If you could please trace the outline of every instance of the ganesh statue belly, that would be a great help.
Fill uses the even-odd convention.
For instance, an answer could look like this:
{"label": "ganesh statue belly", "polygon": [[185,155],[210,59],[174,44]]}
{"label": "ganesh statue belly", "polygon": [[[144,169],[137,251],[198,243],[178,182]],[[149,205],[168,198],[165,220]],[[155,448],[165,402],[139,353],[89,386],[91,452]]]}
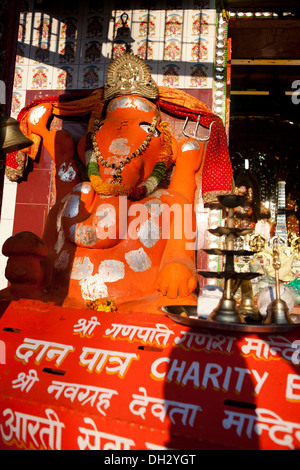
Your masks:
{"label": "ganesh statue belly", "polygon": [[[153,304],[158,306],[167,302],[158,294],[156,283],[161,266],[162,268],[164,254],[169,237],[171,219],[163,214],[163,210],[177,194],[164,190],[158,190],[140,202],[130,203],[126,197],[100,197],[94,191],[90,183],[85,182],[77,185],[62,203],[57,216],[57,240],[50,254],[53,266],[53,282],[59,286],[66,286],[68,290],[64,303],[65,306],[79,307],[90,301],[95,302],[107,299],[113,300],[118,305],[132,302],[136,307],[140,304],[148,305],[153,311]],[[168,293],[178,301],[179,286],[174,293]],[[189,264],[193,260],[186,258],[185,267]],[[190,291],[180,293],[187,297]],[[180,208],[177,208],[179,217]],[[187,301],[193,301],[192,297]]]}

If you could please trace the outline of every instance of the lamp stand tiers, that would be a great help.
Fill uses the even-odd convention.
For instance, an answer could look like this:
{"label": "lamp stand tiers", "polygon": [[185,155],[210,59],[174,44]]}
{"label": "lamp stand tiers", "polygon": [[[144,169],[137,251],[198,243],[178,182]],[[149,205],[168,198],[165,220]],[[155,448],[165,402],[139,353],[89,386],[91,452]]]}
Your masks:
{"label": "lamp stand tiers", "polygon": [[234,226],[234,207],[243,206],[245,199],[243,196],[232,195],[218,196],[218,199],[222,206],[226,208],[228,213],[225,230],[220,227],[211,231],[214,234],[219,236],[226,235],[226,249],[203,249],[207,254],[222,255],[226,257],[225,270],[217,273],[200,271],[199,273],[205,277],[224,278],[224,294],[219,304],[210,315],[209,320],[227,323],[243,323],[255,321],[260,322],[260,315],[254,304],[253,299],[242,302],[242,308],[237,307],[236,302],[233,295],[243,282],[247,282],[260,275],[256,273],[237,273],[234,269],[234,256],[251,256],[255,252],[244,250],[234,250],[234,241],[236,237],[244,235],[252,231],[248,230],[239,229]]}
{"label": "lamp stand tiers", "polygon": [[[217,237],[225,235],[226,239],[225,249],[214,248],[210,249],[203,249],[206,253],[214,255],[222,255],[226,257],[225,270],[216,272],[210,271],[198,271],[203,277],[210,278],[224,279],[224,285],[223,296],[218,305],[206,320],[197,315],[197,306],[185,305],[170,305],[160,308],[165,313],[175,322],[192,327],[207,328],[213,330],[234,331],[246,333],[281,333],[300,328],[300,320],[298,315],[289,315],[286,305],[279,297],[279,285],[278,272],[280,265],[280,259],[274,265],[276,276],[275,280],[277,297],[271,304],[267,318],[263,319],[254,303],[250,280],[262,275],[254,272],[239,273],[234,270],[234,256],[253,256],[257,251],[239,250],[234,250],[234,242],[235,238],[249,234],[253,230],[234,227],[234,208],[244,204],[245,196],[227,195],[218,197],[220,204],[227,209],[228,215],[225,227],[217,227],[208,231]],[[234,294],[241,286],[242,298],[240,305],[235,304]]]}

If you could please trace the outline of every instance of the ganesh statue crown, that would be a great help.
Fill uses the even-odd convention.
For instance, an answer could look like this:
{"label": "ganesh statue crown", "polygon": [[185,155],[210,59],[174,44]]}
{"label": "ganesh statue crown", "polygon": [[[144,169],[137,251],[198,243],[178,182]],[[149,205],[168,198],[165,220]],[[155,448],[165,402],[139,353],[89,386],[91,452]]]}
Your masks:
{"label": "ganesh statue crown", "polygon": [[152,77],[149,68],[145,62],[145,61],[131,53],[128,52],[120,56],[110,63],[107,71],[103,94],[104,100],[109,100],[118,95],[128,95],[135,94],[154,100],[158,98],[159,94],[159,90]]}

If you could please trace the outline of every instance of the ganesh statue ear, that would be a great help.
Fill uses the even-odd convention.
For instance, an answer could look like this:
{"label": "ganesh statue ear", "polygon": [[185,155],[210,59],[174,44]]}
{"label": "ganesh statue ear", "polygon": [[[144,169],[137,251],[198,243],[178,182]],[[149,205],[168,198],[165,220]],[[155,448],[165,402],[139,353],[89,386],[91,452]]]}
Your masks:
{"label": "ganesh statue ear", "polygon": [[35,106],[29,111],[28,116],[28,127],[30,131],[38,135],[43,136],[46,131],[47,133],[47,127],[49,119],[52,113],[53,107],[51,103],[44,103],[39,105]]}

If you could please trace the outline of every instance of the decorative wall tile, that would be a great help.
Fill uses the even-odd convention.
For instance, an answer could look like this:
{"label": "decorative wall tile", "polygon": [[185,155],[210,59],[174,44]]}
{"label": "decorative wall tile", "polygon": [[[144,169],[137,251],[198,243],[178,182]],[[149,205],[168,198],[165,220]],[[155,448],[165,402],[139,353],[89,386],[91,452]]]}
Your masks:
{"label": "decorative wall tile", "polygon": [[18,35],[18,41],[25,43],[29,43],[31,37],[32,17],[32,13],[30,12],[25,12],[20,14],[19,26]]}
{"label": "decorative wall tile", "polygon": [[78,65],[73,66],[69,65],[65,65],[60,68],[55,67],[53,71],[53,81],[52,85],[53,89],[59,89],[57,90],[66,89],[77,89],[78,85]]}
{"label": "decorative wall tile", "polygon": [[93,65],[79,66],[78,87],[84,89],[92,89],[97,88],[103,86],[104,82],[104,75],[105,71],[104,67],[99,65]]}
{"label": "decorative wall tile", "polygon": [[214,62],[214,42],[213,38],[208,39],[200,38],[192,40],[191,38],[187,38],[185,46],[185,61],[190,62]]}
{"label": "decorative wall tile", "polygon": [[40,12],[35,12],[33,17],[32,44],[37,46],[41,43],[49,42],[53,39],[57,39],[59,28],[59,21],[55,18]]}
{"label": "decorative wall tile", "polygon": [[167,62],[158,64],[158,86],[166,86],[180,88],[184,88],[184,77],[185,69],[184,64],[173,62]]}
{"label": "decorative wall tile", "polygon": [[131,30],[133,38],[137,39],[146,37],[153,38],[158,38],[163,34],[165,22],[165,11],[155,10],[150,11],[146,10],[135,10],[133,13]]}
{"label": "decorative wall tile", "polygon": [[166,61],[178,61],[182,60],[182,43],[180,38],[173,37],[171,38],[166,39],[164,47],[164,52],[163,59]]}
{"label": "decorative wall tile", "polygon": [[27,85],[28,66],[17,66],[15,67],[14,78],[14,89],[20,90],[21,89],[25,90]]}
{"label": "decorative wall tile", "polygon": [[[125,44],[112,44],[111,47],[111,57],[115,59],[120,56],[124,54],[125,51],[126,53],[126,48]],[[133,46],[133,52],[136,53],[136,43],[134,43]]]}
{"label": "decorative wall tile", "polygon": [[107,34],[107,26],[108,16],[104,15],[90,15],[90,16],[84,16],[82,35],[83,38],[92,39],[102,39],[106,38]]}
{"label": "decorative wall tile", "polygon": [[53,67],[44,65],[38,65],[34,66],[28,66],[28,70],[27,89],[35,90],[38,89],[51,89],[52,87]]}
{"label": "decorative wall tile", "polygon": [[58,43],[56,39],[50,41],[46,41],[42,42],[37,45],[32,45],[30,49],[30,65],[45,64],[50,65],[54,63],[58,53]]}
{"label": "decorative wall tile", "polygon": [[90,40],[90,41],[85,40],[83,41],[82,42],[82,47],[80,57],[80,63],[89,64],[93,64],[102,62],[104,60],[104,56],[102,54],[102,50],[103,44],[99,41],[94,40]]}
{"label": "decorative wall tile", "polygon": [[213,71],[213,64],[209,63],[205,63],[193,64],[187,63],[185,69],[185,83],[184,88],[212,88],[213,81],[212,77]]}
{"label": "decorative wall tile", "polygon": [[31,46],[30,50],[30,54],[31,64],[36,64],[41,62],[44,63],[49,63],[50,57],[50,46],[47,41],[42,41],[38,44],[35,44]]}
{"label": "decorative wall tile", "polygon": [[215,10],[187,10],[185,13],[185,17],[183,35],[186,37],[190,37],[197,38],[201,37],[214,36],[216,28],[215,25]]}
{"label": "decorative wall tile", "polygon": [[208,25],[208,35],[211,36],[215,36],[216,34],[216,10],[214,9],[210,9],[202,11],[204,18]]}
{"label": "decorative wall tile", "polygon": [[183,10],[171,10],[173,11],[168,11],[166,12],[165,23],[165,35],[166,37],[175,36],[181,38],[183,31]]}
{"label": "decorative wall tile", "polygon": [[80,20],[78,17],[74,16],[70,15],[72,16],[65,16],[60,20],[59,29],[59,39],[62,40],[62,39],[71,40],[79,39],[81,36],[82,29],[82,25]]}
{"label": "decorative wall tile", "polygon": [[58,64],[60,65],[67,64],[74,65],[72,64],[77,64],[79,63],[80,51],[80,47],[81,45],[79,41],[73,41],[65,39],[66,40],[61,40],[59,43],[58,50],[58,54],[55,59],[54,64]]}
{"label": "decorative wall tile", "polygon": [[150,36],[153,31],[154,27],[152,23],[153,23],[153,20],[149,21],[150,16],[150,12],[148,10],[144,9],[140,9],[138,10],[133,10],[132,15],[132,20],[131,29],[132,35],[136,40],[140,38],[145,38],[143,37],[147,36],[147,30],[148,32],[148,36]]}
{"label": "decorative wall tile", "polygon": [[16,64],[17,66],[21,66],[28,65],[29,61],[30,49],[30,45],[23,42],[19,42],[17,43],[16,58]]}
{"label": "decorative wall tile", "polygon": [[142,39],[133,44],[133,49],[134,53],[139,57],[145,60],[154,61],[152,60],[158,61],[163,59],[163,46],[162,42],[157,39]]}
{"label": "decorative wall tile", "polygon": [[21,91],[14,90],[12,94],[11,114],[12,117],[16,118],[21,110],[25,105],[26,103],[25,99],[26,97],[26,91],[24,90],[19,90]]}

